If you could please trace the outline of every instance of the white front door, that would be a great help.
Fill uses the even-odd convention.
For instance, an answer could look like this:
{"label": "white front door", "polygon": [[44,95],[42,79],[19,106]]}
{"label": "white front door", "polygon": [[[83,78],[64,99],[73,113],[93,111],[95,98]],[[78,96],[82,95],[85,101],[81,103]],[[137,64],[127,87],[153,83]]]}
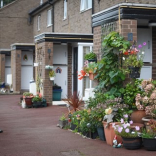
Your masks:
{"label": "white front door", "polygon": [[[137,39],[138,37],[137,45],[141,44],[142,46],[143,42],[146,42],[146,46],[143,46],[142,50],[145,52],[144,58],[144,62],[148,63],[152,63],[152,29],[150,28],[138,28],[137,33]],[[152,66],[143,66],[141,70],[140,80],[141,79],[147,79],[152,78]]]}
{"label": "white front door", "polygon": [[21,64],[21,89],[27,90],[29,89],[30,81],[33,77],[33,52],[29,52],[28,50],[28,52],[24,51],[23,53],[22,51]]}
{"label": "white front door", "polygon": [[56,75],[54,80],[54,84],[58,84],[56,85],[61,86],[62,91],[61,94],[61,99],[63,99],[67,98],[67,85],[68,87],[67,80],[67,68],[68,70],[67,66],[54,66],[54,71],[55,69]]}
{"label": "white front door", "polygon": [[53,63],[54,69],[56,73],[55,80],[54,79],[54,84],[58,84],[56,85],[61,86],[62,91],[61,95],[61,99],[67,98],[68,90],[67,92],[68,85],[67,76],[68,66],[67,67],[68,58],[67,60],[68,56],[67,47],[66,43],[65,45],[55,45],[54,43],[53,52],[54,50],[53,55]]}

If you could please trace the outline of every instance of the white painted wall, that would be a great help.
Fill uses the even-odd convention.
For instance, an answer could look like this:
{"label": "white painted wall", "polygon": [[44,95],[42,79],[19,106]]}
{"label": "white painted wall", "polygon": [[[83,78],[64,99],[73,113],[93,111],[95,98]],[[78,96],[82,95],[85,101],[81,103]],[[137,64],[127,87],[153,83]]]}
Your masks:
{"label": "white painted wall", "polygon": [[6,56],[5,59],[5,84],[11,85],[12,83],[11,69],[11,56]]}

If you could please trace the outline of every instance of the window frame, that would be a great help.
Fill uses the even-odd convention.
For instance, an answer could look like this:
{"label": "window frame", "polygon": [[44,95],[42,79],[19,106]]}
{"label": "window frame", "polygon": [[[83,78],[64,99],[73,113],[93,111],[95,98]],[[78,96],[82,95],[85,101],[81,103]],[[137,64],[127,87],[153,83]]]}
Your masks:
{"label": "window frame", "polygon": [[64,12],[63,17],[64,20],[67,19],[67,0],[64,0],[64,11],[63,14]]}
{"label": "window frame", "polygon": [[38,15],[37,20],[37,30],[40,31],[40,27],[41,15]]}
{"label": "window frame", "polygon": [[[80,12],[83,12],[92,8],[92,4],[92,0],[81,0],[80,3]],[[89,3],[90,1],[91,3]]]}
{"label": "window frame", "polygon": [[[53,26],[52,25],[52,9],[53,8],[47,10],[47,27]],[[49,20],[50,18],[50,22]],[[50,17],[49,18],[49,16],[50,16]]]}

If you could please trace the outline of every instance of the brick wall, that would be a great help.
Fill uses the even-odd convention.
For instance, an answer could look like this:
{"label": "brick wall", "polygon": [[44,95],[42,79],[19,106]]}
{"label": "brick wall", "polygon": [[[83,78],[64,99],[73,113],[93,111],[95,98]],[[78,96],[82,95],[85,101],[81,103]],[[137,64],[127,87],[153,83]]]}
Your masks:
{"label": "brick wall", "polygon": [[68,95],[69,97],[72,93],[72,48],[71,44],[68,44]]}
{"label": "brick wall", "polygon": [[[53,80],[52,82],[49,78],[49,71],[51,70],[45,70],[45,65],[53,65],[52,59],[53,57],[53,43],[51,42],[44,42],[40,43],[35,46],[37,46],[36,48],[38,57],[38,61],[39,61],[39,57],[42,64],[37,67],[38,69],[37,68],[37,73],[35,74],[39,75],[39,78],[42,79],[43,83],[43,91],[41,93],[45,99],[46,99],[49,104],[53,103],[52,102],[52,94]],[[50,60],[49,58],[48,49],[51,49]],[[41,53],[44,54],[43,56],[38,54],[39,50],[40,48]]]}
{"label": "brick wall", "polygon": [[118,4],[121,3],[125,3],[125,1],[129,2],[130,3],[145,4],[154,4],[155,6],[156,2],[155,0],[100,0],[99,4],[98,1],[99,0],[94,0],[94,4],[95,8],[94,9],[94,13],[96,13],[103,10]]}
{"label": "brick wall", "polygon": [[[67,6],[67,15],[68,15],[67,19],[64,20],[63,13],[63,5],[64,1],[62,0],[58,0],[54,5],[54,32],[60,33],[88,33],[88,34],[92,33],[91,21],[92,9],[82,12],[80,12],[80,1],[74,0],[69,0]],[[52,27],[47,27],[47,10],[51,7],[47,8],[43,11],[42,12],[35,15],[34,18],[33,22],[34,26],[33,25],[34,36],[44,32],[52,32]],[[41,30],[39,31],[37,31],[37,19],[38,15],[41,15]]]}
{"label": "brick wall", "polygon": [[0,82],[5,82],[5,55],[4,54],[0,54]]}
{"label": "brick wall", "polygon": [[21,88],[21,50],[12,50],[11,53],[11,69],[12,77],[13,91],[16,92],[20,92]]}
{"label": "brick wall", "polygon": [[0,9],[0,49],[5,49],[3,48],[10,49],[10,45],[14,43],[32,43],[33,41],[33,29],[32,25],[29,24],[28,19],[29,19],[28,12],[35,7],[39,5],[40,1],[38,0],[18,0],[13,3]]}

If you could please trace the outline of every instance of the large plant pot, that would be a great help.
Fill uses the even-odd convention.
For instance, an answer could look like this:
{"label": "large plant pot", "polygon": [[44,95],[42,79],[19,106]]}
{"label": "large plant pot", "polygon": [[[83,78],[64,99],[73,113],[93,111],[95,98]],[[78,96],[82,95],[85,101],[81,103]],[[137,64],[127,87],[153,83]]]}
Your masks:
{"label": "large plant pot", "polygon": [[156,139],[145,138],[141,139],[143,140],[143,146],[144,146],[146,150],[156,151]]}
{"label": "large plant pot", "polygon": [[95,62],[97,63],[97,59],[88,59],[88,63]]}
{"label": "large plant pot", "polygon": [[140,137],[134,138],[128,138],[122,137],[123,142],[123,146],[127,149],[132,150],[141,148],[142,144],[142,139]]}
{"label": "large plant pot", "polygon": [[26,106],[26,107],[31,108],[29,107],[33,107],[32,98],[34,97],[26,97],[24,98]]}
{"label": "large plant pot", "polygon": [[[113,144],[113,140],[115,136],[116,135],[117,137],[117,143],[121,143],[122,142],[122,138],[121,137],[115,134],[114,128],[112,126],[113,123],[109,123],[109,125],[106,129],[107,122],[104,122],[103,120],[103,125],[105,134],[106,142],[107,144],[112,146]],[[116,125],[121,123],[119,123],[119,122],[115,122]]]}
{"label": "large plant pot", "polygon": [[140,78],[140,67],[129,67],[130,72],[129,75],[130,78]]}
{"label": "large plant pot", "polygon": [[142,118],[146,116],[145,111],[143,110],[138,110],[134,111],[131,115],[131,117],[130,117],[133,122],[136,123],[142,123],[143,125],[144,121],[143,123]]}
{"label": "large plant pot", "polygon": [[42,102],[40,101],[34,101],[33,103],[33,107],[36,108],[42,107]]}
{"label": "large plant pot", "polygon": [[104,130],[104,127],[97,127],[97,130],[99,137],[102,141],[106,141]]}

